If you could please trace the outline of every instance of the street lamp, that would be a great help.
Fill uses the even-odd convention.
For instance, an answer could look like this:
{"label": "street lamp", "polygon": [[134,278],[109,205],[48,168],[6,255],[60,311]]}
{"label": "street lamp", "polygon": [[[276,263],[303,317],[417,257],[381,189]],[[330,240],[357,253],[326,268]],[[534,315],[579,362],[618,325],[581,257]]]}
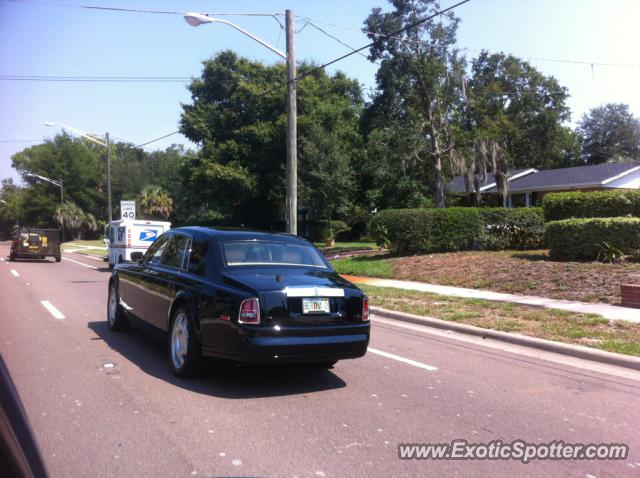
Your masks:
{"label": "street lamp", "polygon": [[[63,180],[61,179],[57,181],[34,173],[26,173],[25,176],[34,177],[46,182],[50,183],[60,188],[61,206],[62,208],[64,205],[64,195]],[[60,216],[61,220],[62,236],[62,241],[65,242],[65,235],[63,218],[62,211]]]}
{"label": "street lamp", "polygon": [[50,127],[57,126],[63,129],[85,138],[101,146],[106,147],[107,153],[107,185],[108,193],[107,191],[108,201],[108,217],[110,223],[112,220],[112,210],[111,187],[111,177],[110,154],[110,137],[108,131],[105,135],[104,139],[100,136],[93,133],[81,130],[61,123],[51,122],[45,122],[44,125]]}
{"label": "street lamp", "polygon": [[286,142],[287,164],[286,211],[286,232],[296,235],[297,231],[297,116],[296,93],[296,82],[295,37],[294,16],[292,10],[285,10],[286,26],[286,54],[238,26],[228,21],[197,13],[185,13],[184,18],[190,25],[195,27],[207,23],[223,23],[239,31],[285,59],[287,66],[287,129]]}

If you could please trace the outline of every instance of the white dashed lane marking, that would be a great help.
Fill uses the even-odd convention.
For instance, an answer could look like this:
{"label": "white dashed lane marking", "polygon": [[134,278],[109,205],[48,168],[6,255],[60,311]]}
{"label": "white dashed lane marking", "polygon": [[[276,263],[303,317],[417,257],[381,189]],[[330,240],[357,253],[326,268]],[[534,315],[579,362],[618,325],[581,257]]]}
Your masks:
{"label": "white dashed lane marking", "polygon": [[16,270],[12,269],[11,270],[11,274],[15,277],[19,277],[20,275]]}
{"label": "white dashed lane marking", "polygon": [[386,352],[370,347],[368,347],[368,352],[372,353],[394,360],[423,369],[429,371],[438,371],[437,367],[419,362],[406,358],[393,354]]}
{"label": "white dashed lane marking", "polygon": [[65,316],[52,304],[48,301],[41,301],[41,303],[51,314],[54,318],[59,319],[65,319]]}

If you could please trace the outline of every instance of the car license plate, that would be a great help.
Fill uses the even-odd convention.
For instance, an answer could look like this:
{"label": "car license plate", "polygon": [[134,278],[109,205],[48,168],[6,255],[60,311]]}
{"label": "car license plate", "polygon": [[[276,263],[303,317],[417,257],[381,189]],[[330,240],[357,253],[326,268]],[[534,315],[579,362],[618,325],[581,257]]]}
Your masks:
{"label": "car license plate", "polygon": [[303,314],[312,314],[329,313],[330,309],[329,298],[303,298],[302,302],[303,308]]}

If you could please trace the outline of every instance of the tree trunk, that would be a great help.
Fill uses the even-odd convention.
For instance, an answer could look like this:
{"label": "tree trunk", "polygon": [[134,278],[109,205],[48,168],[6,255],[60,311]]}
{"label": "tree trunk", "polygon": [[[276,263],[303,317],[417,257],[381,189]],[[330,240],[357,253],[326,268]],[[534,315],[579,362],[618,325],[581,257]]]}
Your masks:
{"label": "tree trunk", "polygon": [[435,173],[436,171],[435,180],[435,187],[436,207],[444,209],[445,205],[442,176],[442,155],[439,144],[439,133],[436,128],[433,119],[432,113],[429,109],[429,118],[431,134],[431,153],[434,159]]}
{"label": "tree trunk", "polygon": [[445,207],[444,193],[443,189],[442,174],[442,162],[439,154],[436,158],[435,163],[436,175],[435,179],[436,207],[441,208]]}

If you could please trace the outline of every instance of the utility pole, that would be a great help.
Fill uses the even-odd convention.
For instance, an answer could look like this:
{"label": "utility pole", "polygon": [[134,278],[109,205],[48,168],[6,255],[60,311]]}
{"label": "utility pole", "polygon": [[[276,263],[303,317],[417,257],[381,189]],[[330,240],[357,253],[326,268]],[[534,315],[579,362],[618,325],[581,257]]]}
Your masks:
{"label": "utility pole", "polygon": [[110,139],[108,131],[106,134],[106,139],[107,161],[107,168],[108,182],[107,186],[108,190],[108,215],[109,223],[112,222],[112,211],[111,188],[111,178],[110,155]]}
{"label": "utility pole", "polygon": [[286,197],[286,232],[297,236],[297,103],[296,84],[295,80],[296,76],[295,35],[295,18],[292,10],[286,10],[285,14],[286,26],[287,81],[287,125],[286,144],[287,174]]}
{"label": "utility pole", "polygon": [[64,179],[60,178],[59,183],[60,183],[61,201],[61,210],[60,215],[62,234],[62,242],[65,242],[65,240],[64,217],[62,209],[64,205],[63,181],[63,180]]}

